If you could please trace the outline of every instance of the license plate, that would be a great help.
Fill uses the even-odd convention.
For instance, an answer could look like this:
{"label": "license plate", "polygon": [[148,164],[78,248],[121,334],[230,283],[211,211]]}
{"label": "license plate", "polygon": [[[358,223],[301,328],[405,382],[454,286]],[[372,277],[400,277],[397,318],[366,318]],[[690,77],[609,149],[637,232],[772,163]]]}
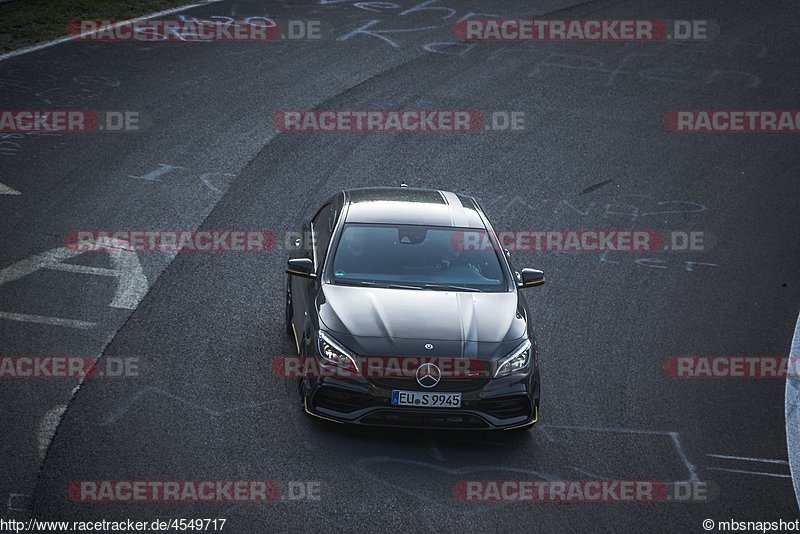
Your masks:
{"label": "license plate", "polygon": [[432,407],[443,408],[460,408],[461,404],[461,393],[437,393],[413,391],[392,390],[392,406],[399,406]]}

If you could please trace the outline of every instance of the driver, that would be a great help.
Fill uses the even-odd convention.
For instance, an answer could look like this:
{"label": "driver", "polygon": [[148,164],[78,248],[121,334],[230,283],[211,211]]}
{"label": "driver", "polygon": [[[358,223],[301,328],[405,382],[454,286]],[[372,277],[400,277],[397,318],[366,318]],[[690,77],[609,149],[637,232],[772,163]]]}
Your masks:
{"label": "driver", "polygon": [[464,254],[464,234],[460,230],[452,233],[448,243],[439,248],[441,251],[441,257],[433,266],[433,271],[436,272],[446,271],[451,269],[460,267],[470,269],[477,274],[481,274],[479,267],[469,260],[478,260],[469,254]]}
{"label": "driver", "polygon": [[365,272],[364,263],[368,255],[368,243],[367,235],[368,229],[362,227],[354,226],[346,229],[342,237],[343,246],[338,248],[335,260],[335,268],[337,272],[342,271],[343,273],[352,272]]}

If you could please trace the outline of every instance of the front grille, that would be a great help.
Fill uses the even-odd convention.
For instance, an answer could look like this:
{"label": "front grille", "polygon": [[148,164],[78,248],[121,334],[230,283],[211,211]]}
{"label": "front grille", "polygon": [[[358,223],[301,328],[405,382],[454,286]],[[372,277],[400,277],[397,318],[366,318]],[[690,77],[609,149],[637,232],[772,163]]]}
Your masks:
{"label": "front grille", "polygon": [[365,424],[384,426],[395,426],[419,428],[445,428],[480,429],[490,427],[483,419],[469,414],[457,413],[434,413],[418,411],[392,410],[378,410],[367,415],[359,421]]}
{"label": "front grille", "polygon": [[522,416],[531,417],[531,404],[529,398],[525,396],[517,395],[518,396],[505,397],[481,400],[478,404],[478,409],[481,411],[500,419],[508,419]]}
{"label": "front grille", "polygon": [[344,413],[348,413],[375,404],[376,399],[368,394],[357,393],[337,388],[325,387],[317,390],[313,398],[313,402],[314,406],[328,409]]}
{"label": "front grille", "polygon": [[435,386],[431,388],[424,388],[417,382],[415,378],[381,378],[370,380],[377,386],[384,389],[415,391],[446,392],[463,392],[472,391],[480,388],[487,382],[487,378],[444,378]]}

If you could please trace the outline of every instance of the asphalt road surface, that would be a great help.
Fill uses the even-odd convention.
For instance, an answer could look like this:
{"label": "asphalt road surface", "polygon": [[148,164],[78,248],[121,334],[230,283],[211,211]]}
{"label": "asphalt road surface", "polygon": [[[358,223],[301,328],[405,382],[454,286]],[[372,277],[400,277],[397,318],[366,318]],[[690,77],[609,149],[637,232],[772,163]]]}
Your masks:
{"label": "asphalt road surface", "polygon": [[[265,17],[321,20],[323,39],[264,43],[128,43],[70,42],[0,61],[0,99],[3,109],[79,109],[136,111],[143,117],[141,131],[46,135],[0,134],[0,355],[86,355],[104,361],[134,360],[139,376],[48,379],[3,379],[0,384],[0,505],[4,518],[59,520],[225,518],[224,532],[702,531],[702,520],[795,520],[799,512],[788,463],[783,379],[677,379],[664,372],[667,359],[674,355],[788,356],[800,303],[798,220],[800,145],[796,133],[675,133],[664,128],[663,114],[680,109],[796,109],[800,78],[800,6],[795,2],[517,1],[269,2],[225,0],[180,12],[184,17]],[[631,253],[514,252],[515,263],[545,270],[548,284],[527,293],[539,338],[543,394],[540,421],[529,433],[455,433],[354,429],[310,419],[298,407],[295,381],[273,375],[269,362],[294,350],[283,328],[285,235],[335,190],[401,183],[473,194],[498,229],[629,229],[704,233],[704,250]],[[706,42],[458,44],[450,29],[457,19],[481,17],[697,19],[714,20],[720,34]],[[280,133],[271,124],[272,113],[284,109],[474,109],[485,113],[524,112],[524,129],[441,133]],[[708,484],[708,500],[652,503],[466,503],[454,498],[453,485],[471,479],[694,481]],[[133,263],[102,252],[55,259],[67,233],[83,229],[240,229],[269,229],[280,237],[274,253],[138,253]],[[318,488],[318,497],[271,502],[75,502],[67,492],[71,480],[272,480],[282,488]]]}

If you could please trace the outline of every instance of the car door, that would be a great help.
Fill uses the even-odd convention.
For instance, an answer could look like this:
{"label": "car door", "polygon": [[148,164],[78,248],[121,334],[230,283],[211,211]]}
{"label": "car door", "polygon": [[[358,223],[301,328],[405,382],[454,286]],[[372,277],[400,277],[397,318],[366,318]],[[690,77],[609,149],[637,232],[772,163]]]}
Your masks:
{"label": "car door", "polygon": [[313,333],[319,326],[315,301],[321,289],[321,278],[326,255],[329,248],[332,236],[338,217],[337,204],[332,199],[320,208],[316,214],[302,225],[301,251],[291,257],[307,257],[314,262],[314,269],[317,276],[313,278],[306,278],[295,276],[291,277],[294,322],[302,352],[306,354],[304,344],[313,338]]}

